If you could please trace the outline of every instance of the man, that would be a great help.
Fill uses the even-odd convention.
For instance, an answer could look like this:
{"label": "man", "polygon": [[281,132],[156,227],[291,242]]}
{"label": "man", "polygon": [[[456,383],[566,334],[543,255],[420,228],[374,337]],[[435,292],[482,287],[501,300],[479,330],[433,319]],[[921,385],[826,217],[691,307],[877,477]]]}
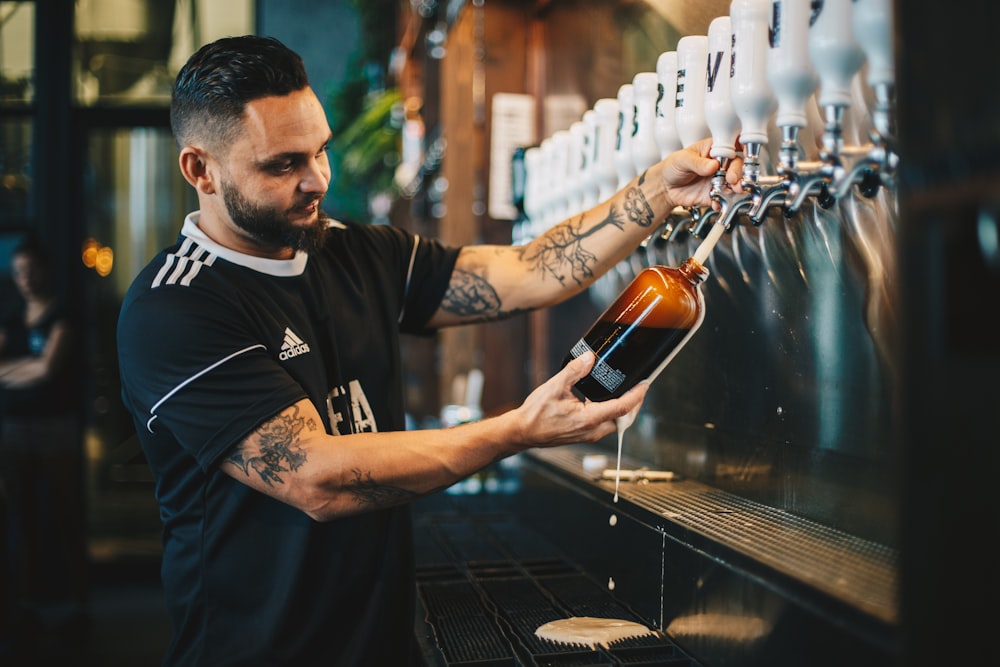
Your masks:
{"label": "man", "polygon": [[328,219],[319,207],[331,179],[326,150],[331,135],[322,106],[310,87],[300,58],[275,40],[250,36],[218,40],[195,53],[175,80],[171,112],[181,172],[198,193],[199,210],[186,218],[177,244],[161,253],[138,275],[123,304],[118,331],[123,393],[154,475],[164,529],[163,584],[175,631],[165,662],[172,665],[406,665],[416,661],[412,647],[414,581],[409,500],[447,487],[490,463],[528,448],[594,441],[615,431],[615,418],[637,412],[647,389],[641,385],[615,401],[581,403],[570,390],[594,363],[592,354],[575,360],[508,413],[446,430],[405,431],[399,335],[503,317],[556,303],[581,291],[634,248],[675,205],[705,205],[717,161],[705,158],[709,146],[682,152],[649,170],[622,193],[523,247],[471,246],[455,249],[390,226],[347,225]]}

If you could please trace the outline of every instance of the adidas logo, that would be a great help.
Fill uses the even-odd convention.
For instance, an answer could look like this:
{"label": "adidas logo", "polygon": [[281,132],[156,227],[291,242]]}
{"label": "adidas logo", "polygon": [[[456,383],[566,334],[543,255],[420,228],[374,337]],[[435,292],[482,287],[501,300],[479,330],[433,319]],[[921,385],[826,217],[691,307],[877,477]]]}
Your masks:
{"label": "adidas logo", "polygon": [[279,355],[279,359],[283,360],[287,360],[300,355],[310,352],[310,347],[289,328],[286,328],[284,332],[284,338]]}

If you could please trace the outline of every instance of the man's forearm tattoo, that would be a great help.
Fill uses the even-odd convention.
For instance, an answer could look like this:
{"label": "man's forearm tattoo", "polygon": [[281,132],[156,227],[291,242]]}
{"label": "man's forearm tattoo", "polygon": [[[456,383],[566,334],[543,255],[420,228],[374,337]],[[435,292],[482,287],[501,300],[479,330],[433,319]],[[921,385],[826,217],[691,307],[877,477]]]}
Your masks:
{"label": "man's forearm tattoo", "polygon": [[[584,220],[582,214],[578,219],[558,225],[540,239],[543,243],[531,245],[525,260],[535,264],[535,269],[552,275],[564,286],[570,279],[579,285],[593,276],[593,267],[598,257],[585,249],[582,244],[586,238],[610,225],[624,231],[626,221],[615,206],[610,205],[607,217],[583,232]],[[625,194],[625,219],[642,227],[650,227],[654,220],[654,214],[640,187],[632,187]],[[637,179],[640,186],[646,181],[646,171]]]}
{"label": "man's forearm tattoo", "polygon": [[[636,187],[628,190],[625,197],[625,209],[628,219],[642,227],[647,227],[651,226],[654,220],[654,214],[640,187]],[[646,172],[643,172],[638,181],[639,186],[643,184],[646,178]]]}
{"label": "man's forearm tattoo", "polygon": [[625,221],[615,206],[611,205],[605,219],[583,232],[583,215],[574,221],[568,221],[553,228],[544,237],[540,237],[530,246],[524,259],[534,265],[533,269],[552,275],[562,284],[566,285],[569,279],[580,285],[587,279],[593,277],[593,269],[598,257],[584,248],[584,239],[609,226],[624,229]]}
{"label": "man's forearm tattoo", "polygon": [[451,281],[444,297],[442,305],[447,311],[460,315],[475,315],[498,311],[500,306],[500,299],[493,287],[483,278],[466,270],[456,269],[452,275]]}
{"label": "man's forearm tattoo", "polygon": [[481,276],[466,270],[456,269],[453,273],[450,284],[443,298],[441,306],[446,311],[462,316],[475,317],[482,321],[499,319],[515,315],[523,311],[517,310],[502,310],[500,297],[490,283]]}
{"label": "man's forearm tattoo", "polygon": [[364,473],[357,469],[351,469],[355,479],[348,486],[348,490],[355,498],[359,506],[367,508],[379,508],[397,505],[413,499],[420,494],[396,486],[380,484],[375,481],[370,472]]}
{"label": "man's forearm tattoo", "polygon": [[[610,206],[606,218],[584,230],[584,215],[558,225],[523,250],[523,258],[535,270],[551,275],[564,286],[571,280],[580,286],[593,276],[598,257],[584,247],[584,240],[608,226],[623,230],[627,221],[643,227],[650,227],[654,220],[654,214],[640,187],[633,187],[626,192],[623,215],[614,204]],[[503,310],[501,301],[495,289],[482,275],[467,270],[455,269],[441,305],[444,310],[465,317],[473,317],[482,321],[500,319],[518,314],[524,310]],[[645,171],[639,178],[638,185],[645,183],[646,175]]]}
{"label": "man's forearm tattoo", "polygon": [[238,445],[227,460],[240,467],[247,476],[254,472],[270,487],[275,483],[283,484],[282,473],[298,470],[306,462],[306,455],[299,445],[299,437],[304,428],[315,430],[318,426],[312,421],[299,416],[299,408],[295,407],[291,414],[280,414],[258,428],[256,435],[258,450],[256,454],[250,454],[245,443]]}

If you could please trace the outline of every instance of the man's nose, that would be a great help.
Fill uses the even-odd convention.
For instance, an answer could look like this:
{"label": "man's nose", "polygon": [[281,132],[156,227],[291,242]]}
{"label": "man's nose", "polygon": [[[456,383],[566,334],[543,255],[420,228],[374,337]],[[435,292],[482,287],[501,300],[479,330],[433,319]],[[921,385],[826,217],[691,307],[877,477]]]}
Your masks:
{"label": "man's nose", "polygon": [[330,177],[330,169],[324,154],[323,158],[311,160],[308,165],[299,188],[305,192],[316,192],[325,193],[329,185]]}

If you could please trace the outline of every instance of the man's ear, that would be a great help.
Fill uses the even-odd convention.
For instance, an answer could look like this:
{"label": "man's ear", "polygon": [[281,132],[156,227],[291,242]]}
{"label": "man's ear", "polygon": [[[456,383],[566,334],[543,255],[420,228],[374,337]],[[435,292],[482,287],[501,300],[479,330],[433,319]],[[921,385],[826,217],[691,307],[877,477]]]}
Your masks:
{"label": "man's ear", "polygon": [[210,195],[215,193],[216,187],[211,173],[208,167],[208,155],[202,148],[191,146],[186,146],[181,149],[178,159],[180,170],[184,178],[200,193]]}

